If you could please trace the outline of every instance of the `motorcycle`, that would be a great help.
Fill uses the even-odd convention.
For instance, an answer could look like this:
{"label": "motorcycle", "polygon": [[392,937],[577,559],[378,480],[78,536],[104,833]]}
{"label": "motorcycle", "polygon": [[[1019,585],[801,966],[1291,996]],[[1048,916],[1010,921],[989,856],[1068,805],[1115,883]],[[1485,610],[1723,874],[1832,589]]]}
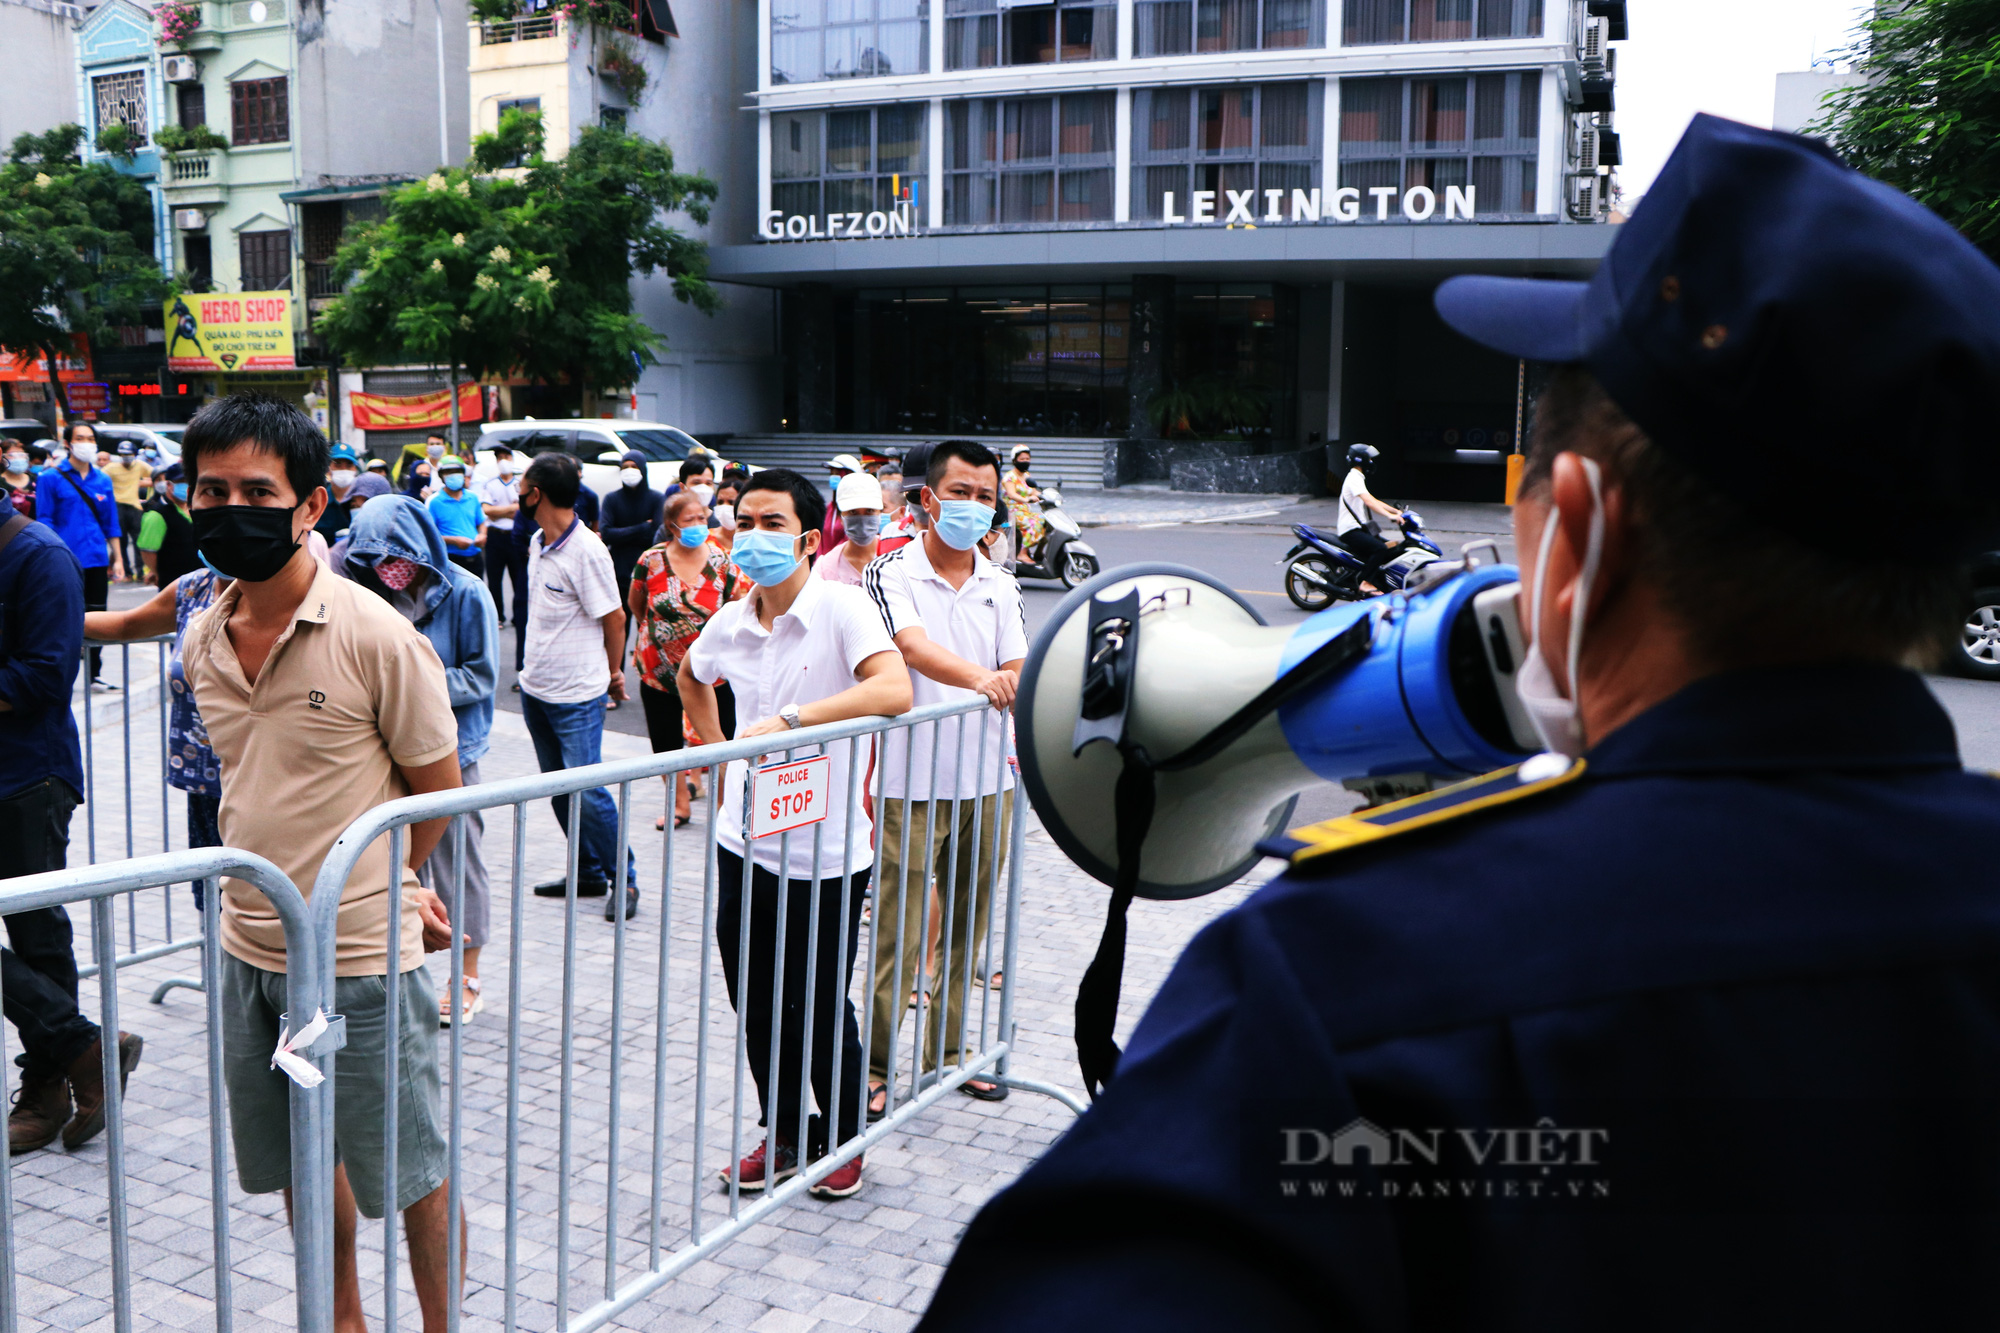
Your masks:
{"label": "motorcycle", "polygon": [[[1278,563],[1285,566],[1284,586],[1289,599],[1299,608],[1312,613],[1322,610],[1336,601],[1354,601],[1407,587],[1423,567],[1443,557],[1441,549],[1426,536],[1420,514],[1406,510],[1399,524],[1405,539],[1393,557],[1371,571],[1363,560],[1340,544],[1336,534],[1301,523],[1292,525],[1297,545]],[[1373,586],[1373,593],[1361,587],[1364,581]]]}
{"label": "motorcycle", "polygon": [[1020,551],[1015,557],[1013,571],[1017,577],[1033,577],[1059,580],[1066,589],[1072,589],[1096,576],[1100,568],[1099,557],[1092,547],[1081,539],[1082,527],[1062,509],[1063,502],[1058,483],[1052,482],[1039,490],[1045,530],[1041,540],[1032,548]]}

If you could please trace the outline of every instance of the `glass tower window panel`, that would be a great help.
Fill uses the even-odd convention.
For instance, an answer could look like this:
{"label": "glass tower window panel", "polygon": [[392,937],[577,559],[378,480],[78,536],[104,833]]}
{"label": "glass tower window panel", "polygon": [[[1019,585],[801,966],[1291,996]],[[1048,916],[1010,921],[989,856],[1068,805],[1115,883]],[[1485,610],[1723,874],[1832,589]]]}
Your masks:
{"label": "glass tower window panel", "polygon": [[1177,213],[1185,218],[1189,189],[1190,170],[1186,165],[1148,166],[1139,169],[1141,179],[1137,198],[1132,202],[1135,217],[1145,220],[1162,220],[1165,196],[1170,192],[1175,197]]}
{"label": "glass tower window panel", "polygon": [[1252,148],[1255,120],[1255,87],[1250,87],[1201,89],[1198,115],[1201,153],[1210,156],[1244,152]]}
{"label": "glass tower window panel", "polygon": [[1116,54],[1116,20],[1117,10],[1115,6],[1094,5],[1062,8],[1059,18],[1059,59],[1065,62],[1112,59]]}
{"label": "glass tower window panel", "polygon": [[1407,0],[1343,0],[1343,44],[1350,46],[1403,43],[1406,34],[1405,15]]}
{"label": "glass tower window panel", "polygon": [[1059,217],[1061,221],[1107,221],[1113,218],[1112,181],[1113,173],[1109,167],[1091,170],[1070,170],[1062,172]]}
{"label": "glass tower window panel", "polygon": [[1472,136],[1476,141],[1486,142],[1504,139],[1506,133],[1507,93],[1508,78],[1503,74],[1478,75],[1474,81],[1474,110]]}
{"label": "glass tower window panel", "polygon": [[872,155],[873,109],[827,112],[827,141],[826,168],[829,175],[870,172],[873,166]]}
{"label": "glass tower window panel", "polygon": [[821,112],[786,114],[774,117],[772,127],[772,174],[774,179],[791,179],[818,176],[821,167],[820,133],[823,117]]}
{"label": "glass tower window panel", "polygon": [[1403,188],[1427,187],[1439,196],[1441,207],[1443,191],[1449,187],[1464,188],[1469,182],[1468,160],[1462,156],[1408,159]]}
{"label": "glass tower window panel", "polygon": [[928,0],[772,0],[772,81],[779,84],[927,72]]}
{"label": "glass tower window panel", "polygon": [[822,32],[824,25],[823,0],[772,0],[772,81],[778,84],[815,81],[822,77]]}
{"label": "glass tower window panel", "polygon": [[1362,194],[1361,205],[1365,210],[1373,206],[1367,195],[1368,189],[1380,187],[1401,188],[1401,163],[1396,160],[1377,160],[1373,161],[1343,161],[1340,166],[1340,186],[1358,188]]}
{"label": "glass tower window panel", "polygon": [[1008,64],[1054,63],[1057,55],[1055,39],[1055,10],[1051,7],[1012,8],[1002,16],[1003,34],[1003,62]]}
{"label": "glass tower window panel", "polygon": [[875,170],[880,174],[909,174],[922,172],[924,147],[923,132],[926,108],[915,104],[879,108],[877,114],[877,141]]}
{"label": "glass tower window panel", "polygon": [[1410,103],[1413,141],[1427,148],[1461,145],[1466,141],[1466,102],[1467,80],[1462,78],[1416,80],[1411,83]]}
{"label": "glass tower window panel", "polygon": [[1348,147],[1377,147],[1389,151],[1399,151],[1402,144],[1401,116],[1404,82],[1396,79],[1349,79],[1341,83],[1341,138],[1344,152]]}
{"label": "glass tower window panel", "polygon": [[1135,9],[1135,55],[1146,56],[1189,54],[1193,49],[1193,0],[1140,0]]}
{"label": "glass tower window panel", "polygon": [[1260,0],[1196,0],[1195,44],[1197,52],[1219,52],[1257,49],[1259,34],[1258,12]]}
{"label": "glass tower window panel", "polygon": [[1109,163],[1114,155],[1115,93],[1103,93],[1065,96],[1061,102],[1061,126],[1058,148],[1065,164],[1085,165],[1087,158]]}
{"label": "glass tower window panel", "polygon": [[981,14],[947,20],[946,47],[946,67],[953,70],[994,67],[998,62],[998,14]]}
{"label": "glass tower window panel", "polygon": [[1002,160],[1008,163],[1044,162],[1053,158],[1053,99],[1022,99],[1003,102],[1004,128],[1002,143]]}
{"label": "glass tower window panel", "polygon": [[1325,17],[1325,0],[1263,0],[1262,45],[1264,49],[1285,49],[1321,46]]}
{"label": "glass tower window panel", "polygon": [[1310,113],[1310,89],[1306,84],[1265,85],[1260,106],[1260,144],[1267,152],[1284,149],[1311,150],[1314,126]]}
{"label": "glass tower window panel", "polygon": [[1474,31],[1474,0],[1410,0],[1410,40],[1414,42],[1460,40],[1472,38]]}
{"label": "glass tower window panel", "polygon": [[1028,224],[1052,221],[1054,216],[1052,193],[1056,175],[1053,171],[1006,172],[1000,179],[1000,221],[1004,223]]}
{"label": "glass tower window panel", "polygon": [[772,208],[785,217],[796,215],[811,217],[821,214],[819,181],[775,183],[772,190]]}
{"label": "glass tower window panel", "polygon": [[1146,100],[1144,152],[1183,154],[1190,147],[1190,101],[1183,89],[1153,91],[1143,89],[1138,96]]}
{"label": "glass tower window panel", "polygon": [[1531,143],[1538,139],[1540,131],[1541,71],[1526,71],[1516,76],[1517,88],[1517,127],[1514,137]]}

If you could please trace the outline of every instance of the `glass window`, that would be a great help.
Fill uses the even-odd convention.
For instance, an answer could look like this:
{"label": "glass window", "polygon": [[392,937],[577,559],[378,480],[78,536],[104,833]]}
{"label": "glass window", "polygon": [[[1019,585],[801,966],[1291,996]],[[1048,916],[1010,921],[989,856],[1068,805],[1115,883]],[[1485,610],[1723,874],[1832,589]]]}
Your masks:
{"label": "glass window", "polygon": [[1534,215],[1536,210],[1539,144],[1540,71],[1403,79],[1350,79],[1341,81],[1340,185],[1360,190],[1361,220],[1381,220],[1381,205],[1370,190],[1396,190],[1387,203],[1389,218],[1401,216],[1401,192],[1420,186],[1433,191],[1437,216],[1446,216],[1445,189],[1471,189],[1475,217]]}
{"label": "glass window", "polygon": [[[1323,85],[1317,81],[1291,83],[1135,90],[1132,215],[1135,219],[1190,218],[1193,192],[1213,191],[1214,219],[1227,220],[1233,202],[1241,222],[1245,208],[1255,221],[1291,220],[1295,207],[1312,208],[1311,197],[1320,185],[1320,131]],[[1301,203],[1292,197],[1295,190],[1307,198]]]}
{"label": "glass window", "polygon": [[239,233],[239,262],[241,291],[287,291],[291,286],[291,233],[288,228],[264,231]]}
{"label": "glass window", "polygon": [[1324,46],[1325,0],[1138,0],[1135,9],[1135,54],[1145,56]]}
{"label": "glass window", "polygon": [[115,123],[124,125],[130,133],[135,147],[149,143],[145,98],[145,77],[143,71],[133,70],[93,77],[92,84],[96,115],[96,128],[100,131]]}
{"label": "glass window", "polygon": [[[891,213],[908,204],[913,215],[923,206],[922,177],[926,164],[925,105],[910,104],[778,114],[772,120],[772,209],[784,215],[816,220],[826,234],[837,232],[828,215]],[[843,216],[837,234],[845,234],[852,220]]]}
{"label": "glass window", "polygon": [[1104,221],[1113,218],[1111,170],[1114,159],[1115,94],[1108,91],[1048,97],[951,102],[947,104],[945,217],[946,225],[1041,224],[1059,221]]}
{"label": "glass window", "polygon": [[1544,0],[1342,0],[1342,43],[1349,46],[1417,42],[1533,37],[1542,36]]}
{"label": "glass window", "polygon": [[928,72],[928,0],[774,0],[772,11],[772,82],[776,84]]}
{"label": "glass window", "polygon": [[232,143],[236,145],[289,141],[288,79],[281,77],[231,82]]}
{"label": "glass window", "polygon": [[701,447],[698,441],[684,432],[671,428],[658,429],[621,430],[615,433],[625,449],[639,451],[652,461],[679,461],[684,459],[694,450]]}
{"label": "glass window", "polygon": [[996,66],[1114,59],[1116,53],[1116,4],[1100,0],[1056,0],[1052,3],[1002,7],[999,0],[946,0],[946,65],[948,69],[988,68]]}

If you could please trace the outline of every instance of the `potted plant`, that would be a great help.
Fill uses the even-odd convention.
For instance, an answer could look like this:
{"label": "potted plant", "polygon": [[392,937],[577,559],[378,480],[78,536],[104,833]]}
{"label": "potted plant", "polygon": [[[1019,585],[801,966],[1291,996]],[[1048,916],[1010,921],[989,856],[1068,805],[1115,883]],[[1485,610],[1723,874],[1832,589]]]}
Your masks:
{"label": "potted plant", "polygon": [[164,0],[153,10],[160,27],[160,39],[162,43],[183,46],[201,25],[202,11],[200,0]]}
{"label": "potted plant", "polygon": [[169,153],[225,150],[231,146],[228,138],[202,124],[191,127],[183,127],[177,124],[167,124],[155,132],[154,140],[160,149]]}

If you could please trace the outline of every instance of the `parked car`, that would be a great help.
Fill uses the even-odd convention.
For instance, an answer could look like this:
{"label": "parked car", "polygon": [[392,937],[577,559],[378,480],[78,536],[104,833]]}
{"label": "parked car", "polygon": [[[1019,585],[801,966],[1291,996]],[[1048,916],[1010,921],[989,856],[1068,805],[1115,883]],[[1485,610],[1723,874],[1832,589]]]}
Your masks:
{"label": "parked car", "polygon": [[1968,573],[1971,589],[1952,664],[1962,674],[1981,679],[2000,680],[2000,552],[1990,552],[1974,560]]}
{"label": "parked car", "polygon": [[0,419],[0,437],[26,444],[55,437],[56,432],[44,423],[34,418]]}
{"label": "parked car", "polygon": [[180,436],[186,426],[176,423],[93,423],[100,443],[114,452],[119,444],[128,441],[141,450],[150,445],[160,452],[164,465],[178,460],[180,456]]}
{"label": "parked car", "polygon": [[503,441],[517,453],[531,457],[553,451],[566,452],[580,460],[585,484],[602,497],[618,488],[618,465],[624,453],[634,450],[646,456],[648,484],[658,492],[677,482],[680,465],[692,453],[705,453],[712,459],[718,475],[727,462],[682,429],[663,423],[614,419],[524,420],[490,423],[483,426],[474,450],[477,464],[490,463],[492,444]]}

